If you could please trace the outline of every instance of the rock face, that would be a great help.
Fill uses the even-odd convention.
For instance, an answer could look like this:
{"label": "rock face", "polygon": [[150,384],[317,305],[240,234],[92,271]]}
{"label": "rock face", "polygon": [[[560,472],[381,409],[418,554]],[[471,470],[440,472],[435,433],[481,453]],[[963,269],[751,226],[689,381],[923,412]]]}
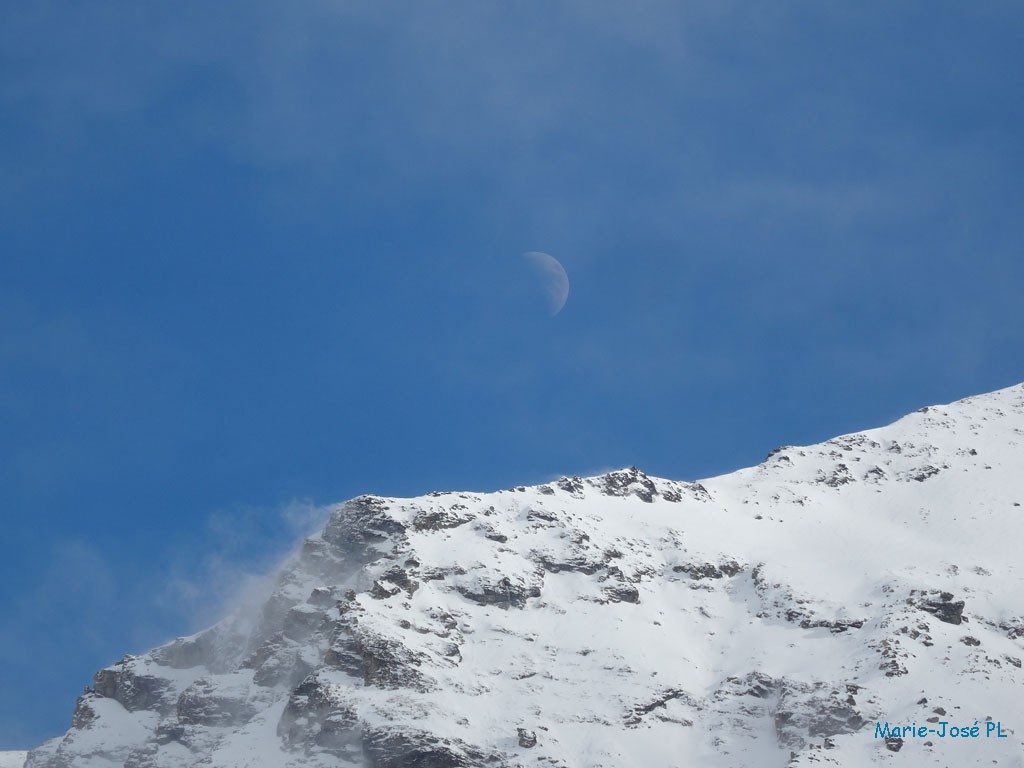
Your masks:
{"label": "rock face", "polygon": [[[903,759],[908,766],[1022,764],[1024,577],[1018,552],[1024,526],[1024,386],[910,414],[889,427],[837,438],[817,446],[777,448],[757,467],[692,484],[650,477],[636,468],[495,493],[438,493],[410,500],[363,496],[332,508],[327,524],[280,569],[256,616],[242,611],[205,631],[100,670],[75,707],[70,731],[29,753],[29,768],[127,768],[357,766],[371,768],[706,766],[868,766]],[[979,739],[876,735],[876,724],[969,726],[982,723]],[[985,718],[1000,721],[1005,738],[985,738]]]}

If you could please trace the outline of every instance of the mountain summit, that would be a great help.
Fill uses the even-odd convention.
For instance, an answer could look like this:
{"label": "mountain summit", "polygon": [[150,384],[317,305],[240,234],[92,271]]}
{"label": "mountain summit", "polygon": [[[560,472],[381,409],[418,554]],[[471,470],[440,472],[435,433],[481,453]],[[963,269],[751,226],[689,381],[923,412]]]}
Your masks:
{"label": "mountain summit", "polygon": [[329,520],[280,570],[257,610],[241,609],[214,627],[101,670],[75,707],[70,731],[29,753],[29,768],[124,766],[128,768],[366,766],[371,768],[713,766],[1024,765],[1024,580],[1020,552],[1024,523],[1024,384],[909,415],[888,427],[838,437],[816,446],[777,448],[758,466],[694,483],[654,478],[635,468],[492,493],[434,493],[411,499],[362,496],[332,508]]}

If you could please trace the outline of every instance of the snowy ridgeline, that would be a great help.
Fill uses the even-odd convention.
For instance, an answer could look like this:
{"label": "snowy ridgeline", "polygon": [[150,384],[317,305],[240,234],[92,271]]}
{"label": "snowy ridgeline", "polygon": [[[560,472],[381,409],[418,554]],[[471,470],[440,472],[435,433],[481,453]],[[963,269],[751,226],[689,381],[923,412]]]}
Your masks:
{"label": "snowy ridgeline", "polygon": [[[1024,528],[1024,387],[1019,386],[945,406],[924,409],[882,429],[839,437],[818,446],[778,448],[759,466],[695,483],[656,479],[634,469],[495,493],[440,493],[410,500],[363,496],[334,508],[329,522],[279,571],[256,609],[243,608],[213,628],[101,670],[74,710],[72,729],[30,754],[28,766],[222,767],[402,766],[607,766],[1024,766],[1024,673],[1024,585],[1019,554]],[[976,723],[979,735],[953,738],[950,732]]]}

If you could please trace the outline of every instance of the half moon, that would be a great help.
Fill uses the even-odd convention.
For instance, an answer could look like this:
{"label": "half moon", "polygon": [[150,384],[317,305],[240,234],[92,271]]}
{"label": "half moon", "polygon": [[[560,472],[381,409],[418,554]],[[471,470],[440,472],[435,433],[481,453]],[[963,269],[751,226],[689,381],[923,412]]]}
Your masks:
{"label": "half moon", "polygon": [[569,293],[569,280],[566,272],[561,263],[549,254],[542,252],[533,251],[522,254],[539,278],[544,292],[549,315],[553,317],[559,313],[566,303]]}

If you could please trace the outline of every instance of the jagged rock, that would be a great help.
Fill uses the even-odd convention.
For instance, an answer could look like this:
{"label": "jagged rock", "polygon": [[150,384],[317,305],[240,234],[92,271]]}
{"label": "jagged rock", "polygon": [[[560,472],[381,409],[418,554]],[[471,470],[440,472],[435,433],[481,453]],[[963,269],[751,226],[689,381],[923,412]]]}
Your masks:
{"label": "jagged rock", "polygon": [[177,718],[180,725],[201,725],[215,727],[232,726],[247,722],[259,709],[243,695],[219,687],[217,683],[207,678],[201,678],[190,685],[179,697],[177,703]]}
{"label": "jagged rock", "polygon": [[609,602],[614,602],[639,603],[640,597],[638,589],[633,584],[627,584],[617,583],[605,587],[602,591],[605,598]]}
{"label": "jagged rock", "polygon": [[287,637],[281,631],[262,644],[256,652],[240,666],[244,668],[254,669],[253,680],[256,685],[264,687],[272,687],[283,684],[289,686],[295,685],[312,671],[309,662],[303,658],[302,646],[292,639]]}
{"label": "jagged rock", "polygon": [[908,475],[910,479],[919,482],[923,482],[929,478],[934,476],[939,473],[940,469],[933,466],[925,466],[918,469],[912,470]]}
{"label": "jagged rock", "polygon": [[692,579],[697,580],[710,578],[715,579],[720,579],[727,576],[732,577],[738,575],[744,568],[734,561],[728,561],[717,565],[711,563],[695,564],[683,564],[672,567],[673,572],[687,573]]}
{"label": "jagged rock", "polygon": [[850,620],[839,619],[835,620],[828,620],[820,619],[814,620],[805,618],[800,621],[800,626],[805,629],[812,628],[827,628],[831,633],[835,634],[845,632],[851,629],[859,629],[863,627],[865,622],[862,619]]}
{"label": "jagged rock", "polygon": [[350,704],[345,701],[343,689],[332,685],[316,675],[311,675],[296,688],[288,698],[287,704],[277,724],[277,734],[288,743],[294,745],[304,744],[308,746],[312,743],[336,753],[353,754],[361,741],[361,734],[358,726],[359,720]]}
{"label": "jagged rock", "polygon": [[644,473],[634,466],[628,469],[616,472],[610,472],[603,477],[603,493],[610,496],[622,496],[633,495],[647,503],[652,503],[655,496],[659,495],[655,483]]}
{"label": "jagged rock", "polygon": [[171,684],[166,680],[152,675],[140,674],[135,670],[136,657],[127,656],[114,666],[98,671],[94,676],[93,689],[98,696],[114,699],[129,711],[152,709],[162,713],[171,705],[165,698]]}
{"label": "jagged rock", "polygon": [[[669,702],[679,700],[685,701],[690,706],[694,705],[694,698],[681,689],[669,689],[656,696],[652,701],[632,707],[624,719],[626,726],[635,727],[642,723],[645,717],[656,710],[664,710]],[[658,719],[667,720],[685,726],[690,726],[694,723],[690,720],[682,718],[675,719],[662,716]]]}
{"label": "jagged rock", "polygon": [[919,608],[936,616],[939,620],[949,624],[958,625],[962,623],[965,604],[964,600],[953,601],[953,594],[946,592],[940,592],[939,599],[921,598],[916,603]]}
{"label": "jagged rock", "polygon": [[556,483],[559,488],[571,494],[580,495],[583,493],[584,487],[582,479],[577,476],[572,477],[562,477]]}
{"label": "jagged rock", "polygon": [[536,746],[537,742],[537,737],[535,732],[522,728],[518,728],[517,731],[518,743],[520,747],[527,748],[532,748]]}
{"label": "jagged rock", "polygon": [[459,741],[438,738],[426,733],[416,732],[396,733],[381,729],[367,731],[363,744],[372,768],[473,768],[495,762],[479,750]]}
{"label": "jagged rock", "polygon": [[840,463],[836,465],[831,474],[821,480],[825,485],[835,488],[855,481],[854,477],[845,463]]}
{"label": "jagged rock", "polygon": [[565,558],[560,558],[544,553],[535,554],[535,561],[548,573],[573,572],[589,575],[595,574],[605,567],[610,558],[606,555],[594,560],[589,552],[583,552],[576,556]]}
{"label": "jagged rock", "polygon": [[1006,637],[1012,640],[1024,637],[1024,618],[1012,618],[1012,619],[1001,621],[997,623],[998,628],[1006,633]]}
{"label": "jagged rock", "polygon": [[456,588],[464,597],[480,605],[491,605],[507,610],[513,608],[521,609],[525,607],[527,600],[541,596],[540,586],[527,584],[523,580],[506,577],[502,577],[493,583],[485,580],[474,586],[468,585],[461,585]]}
{"label": "jagged rock", "polygon": [[811,741],[859,731],[868,723],[857,709],[850,696],[844,695],[848,687],[824,692],[821,685],[810,685],[784,680],[775,682],[774,688],[780,691],[778,702],[774,717],[775,730],[780,743],[790,748],[802,749]]}
{"label": "jagged rock", "polygon": [[413,528],[418,531],[438,531],[446,529],[455,528],[470,522],[473,518],[460,510],[452,508],[445,509],[441,508],[418,513],[413,520]]}
{"label": "jagged rock", "polygon": [[78,697],[72,717],[72,728],[77,729],[87,728],[96,718],[96,711],[90,702],[99,695],[88,688],[83,694]]}
{"label": "jagged rock", "polygon": [[388,507],[386,501],[376,496],[360,496],[344,504],[331,515],[321,534],[322,539],[333,547],[335,551],[362,560],[369,560],[373,555],[381,551],[379,547],[390,538],[399,536],[405,532],[405,526],[387,514]]}

